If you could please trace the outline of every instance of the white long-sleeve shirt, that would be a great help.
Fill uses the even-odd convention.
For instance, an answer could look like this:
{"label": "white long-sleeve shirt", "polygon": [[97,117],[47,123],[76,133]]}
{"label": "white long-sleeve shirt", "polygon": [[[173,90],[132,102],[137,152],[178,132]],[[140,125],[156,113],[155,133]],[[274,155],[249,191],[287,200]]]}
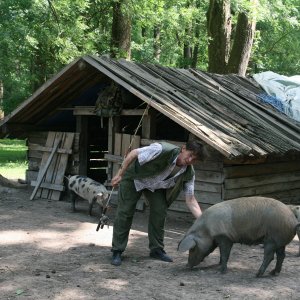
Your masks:
{"label": "white long-sleeve shirt", "polygon": [[[141,179],[135,179],[134,181],[136,190],[139,191],[145,189],[152,191],[152,192],[157,189],[166,189],[170,188],[174,186],[179,175],[186,171],[187,166],[180,167],[178,171],[175,167],[176,163],[177,157],[176,157],[171,165],[165,169],[162,173],[154,176]],[[141,166],[159,156],[162,151],[162,145],[158,143],[153,143],[151,145],[137,149],[138,151],[138,161]],[[183,190],[186,196],[190,196],[194,195],[194,187],[195,175],[190,181],[189,181],[184,184],[184,188]],[[175,168],[176,171],[175,174],[171,174]]]}

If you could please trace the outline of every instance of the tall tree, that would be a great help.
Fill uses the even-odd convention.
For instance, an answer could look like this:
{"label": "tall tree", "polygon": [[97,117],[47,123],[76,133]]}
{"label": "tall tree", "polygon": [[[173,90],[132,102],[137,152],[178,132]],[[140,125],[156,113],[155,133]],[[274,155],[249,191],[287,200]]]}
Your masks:
{"label": "tall tree", "polygon": [[113,18],[111,36],[111,57],[122,57],[127,59],[131,59],[131,18],[130,13],[128,9],[128,0],[113,1]]}
{"label": "tall tree", "polygon": [[255,31],[256,20],[255,15],[257,4],[257,0],[246,0],[246,4],[239,10],[236,24],[235,25],[235,33],[232,37],[232,24],[231,5],[230,0],[210,0],[210,4],[207,17],[208,23],[208,35],[210,39],[208,48],[209,62],[208,71],[222,74],[227,73],[235,73],[244,76],[246,72],[251,52]]}
{"label": "tall tree", "polygon": [[160,61],[161,49],[161,41],[160,37],[161,33],[161,30],[159,25],[154,25],[153,34],[153,56],[154,60],[158,62]]}
{"label": "tall tree", "polygon": [[245,76],[250,57],[252,47],[255,33],[256,23],[256,17],[255,13],[257,2],[256,0],[250,0],[249,2],[253,8],[252,11],[242,11],[238,14],[238,18],[236,26],[234,39],[232,48],[230,52],[230,57],[228,63],[226,73],[235,73],[242,76]]}
{"label": "tall tree", "polygon": [[209,60],[208,71],[210,72],[219,73],[223,74],[226,73],[227,63],[229,58],[231,26],[230,0],[210,0],[210,2],[207,14],[207,26],[209,42],[208,43],[208,56]]}

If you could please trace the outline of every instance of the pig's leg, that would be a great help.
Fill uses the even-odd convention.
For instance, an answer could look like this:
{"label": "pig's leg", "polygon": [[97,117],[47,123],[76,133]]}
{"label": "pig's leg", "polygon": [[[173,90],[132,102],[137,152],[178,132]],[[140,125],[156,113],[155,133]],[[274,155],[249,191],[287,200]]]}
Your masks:
{"label": "pig's leg", "polygon": [[297,234],[299,242],[299,246],[298,255],[296,256],[300,256],[300,230],[298,226],[297,230]]}
{"label": "pig's leg", "polygon": [[99,205],[99,216],[101,217],[103,212],[103,208],[99,203],[98,207]]}
{"label": "pig's leg", "polygon": [[276,249],[276,255],[277,259],[275,269],[270,272],[270,274],[276,276],[280,273],[285,256],[285,247],[285,246],[278,249]]}
{"label": "pig's leg", "polygon": [[89,207],[88,212],[91,217],[92,214],[92,210],[95,200],[94,198],[89,204]]}
{"label": "pig's leg", "polygon": [[219,247],[220,253],[220,260],[221,268],[220,270],[222,274],[226,273],[227,271],[227,264],[230,254],[233,243],[228,237],[224,236],[219,236],[215,239]]}
{"label": "pig's leg", "polygon": [[270,263],[274,258],[274,255],[276,247],[273,242],[265,242],[264,245],[264,257],[263,262],[258,271],[256,275],[256,277],[261,277],[264,273],[266,269]]}
{"label": "pig's leg", "polygon": [[72,190],[71,193],[71,207],[73,212],[77,211],[76,210],[75,205],[75,201],[77,196]]}

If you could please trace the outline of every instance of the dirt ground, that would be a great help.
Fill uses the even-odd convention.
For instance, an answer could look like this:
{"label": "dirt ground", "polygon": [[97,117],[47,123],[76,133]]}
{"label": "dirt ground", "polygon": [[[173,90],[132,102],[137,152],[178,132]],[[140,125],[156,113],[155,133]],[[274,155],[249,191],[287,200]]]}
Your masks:
{"label": "dirt ground", "polygon": [[[174,263],[167,263],[152,259],[148,256],[147,221],[148,210],[136,213],[130,236],[130,241],[121,266],[116,268],[110,264],[111,252],[112,225],[96,231],[98,220],[96,207],[92,218],[87,213],[87,203],[83,201],[78,203],[78,212],[72,214],[70,203],[65,198],[61,201],[50,201],[42,199],[29,200],[33,188],[19,189],[0,186],[0,220],[1,224],[0,239],[0,299],[31,299],[36,300],[51,299],[55,300],[104,299],[219,299],[300,299],[299,275],[300,271],[300,258],[296,256],[298,249],[298,241],[296,237],[287,247],[286,256],[281,274],[277,277],[272,277],[267,272],[263,278],[256,278],[255,274],[261,264],[263,249],[259,246],[234,245],[228,265],[228,273],[222,276],[218,270],[219,253],[215,251],[197,267],[191,270],[186,267],[188,253],[177,253],[177,244],[194,220],[189,214],[170,212],[167,220],[165,241],[167,253],[174,258]],[[115,208],[109,214],[113,222]],[[267,271],[275,266],[273,261]]]}

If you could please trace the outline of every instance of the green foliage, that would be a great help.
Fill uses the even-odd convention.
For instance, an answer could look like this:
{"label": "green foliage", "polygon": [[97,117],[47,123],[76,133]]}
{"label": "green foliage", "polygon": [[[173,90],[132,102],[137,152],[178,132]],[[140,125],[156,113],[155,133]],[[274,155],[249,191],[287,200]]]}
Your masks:
{"label": "green foliage", "polygon": [[280,74],[290,75],[300,74],[300,59],[299,55],[300,45],[300,2],[295,0],[274,0],[271,6],[269,1],[263,2],[261,8],[259,17],[261,17],[257,24],[257,36],[255,48],[255,51],[252,56],[252,60],[253,72],[260,72],[268,70],[271,70]]}
{"label": "green foliage", "polygon": [[0,139],[0,174],[7,178],[25,178],[25,171],[27,168],[26,154],[27,148],[24,140]]}
{"label": "green foliage", "polygon": [[[79,56],[90,54],[102,55],[109,54],[112,22],[112,5],[116,0],[6,0],[0,2],[0,79],[3,83],[4,89],[3,108],[6,115],[36,90],[42,84],[60,70],[65,65]],[[146,62],[158,63],[169,66],[184,67],[186,63],[183,53],[184,46],[188,46],[193,51],[198,46],[197,67],[206,71],[208,63],[207,47],[208,43],[206,21],[206,16],[209,0],[129,0],[123,11],[132,18],[132,60]],[[249,67],[249,72],[253,73],[268,70],[289,75],[300,73],[300,4],[299,0],[259,0],[259,9],[254,10],[249,0],[231,0],[232,21],[234,26],[238,12],[244,11],[258,18],[257,31]],[[154,39],[154,29],[159,29],[159,36]]]}

